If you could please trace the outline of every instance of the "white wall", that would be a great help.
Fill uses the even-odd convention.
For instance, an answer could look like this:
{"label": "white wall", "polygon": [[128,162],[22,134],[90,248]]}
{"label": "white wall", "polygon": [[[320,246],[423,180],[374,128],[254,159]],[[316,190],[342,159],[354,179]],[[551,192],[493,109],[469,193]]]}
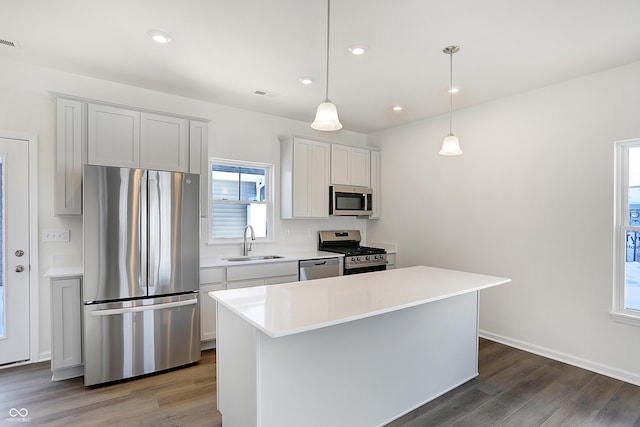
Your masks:
{"label": "white wall", "polygon": [[[260,114],[201,101],[41,68],[10,61],[1,61],[0,66],[0,130],[36,134],[39,138],[39,228],[70,228],[70,243],[44,243],[40,241],[40,275],[44,274],[53,265],[82,265],[82,220],[78,217],[53,217],[53,174],[55,133],[54,104],[48,93],[50,91],[121,104],[211,119],[209,137],[209,155],[225,158],[272,163],[276,166],[275,180],[276,194],[279,195],[279,137],[294,134],[309,136],[351,145],[365,146],[366,135],[343,131],[329,135],[311,129],[308,123]],[[318,220],[279,220],[279,203],[276,203],[275,244],[253,246],[256,252],[277,250],[282,247],[305,249],[316,249],[318,229],[357,228],[366,231],[366,221],[353,218]],[[40,305],[40,357],[47,357],[50,350],[50,298],[48,281],[40,277],[39,287]],[[202,246],[203,256],[237,255],[241,253],[241,243],[228,246]],[[313,119],[316,105],[309,109],[309,121]],[[203,223],[203,235],[207,231]]]}
{"label": "white wall", "polygon": [[640,137],[640,62],[515,96],[454,112],[454,131],[460,139],[464,155],[450,158],[437,156],[441,142],[448,130],[448,115],[369,135],[369,145],[382,147],[382,219],[368,226],[369,239],[396,242],[399,246],[398,266],[423,264],[513,278],[512,284],[482,292],[480,326],[486,336],[640,384],[640,344],[638,327],[613,322],[608,315],[612,305],[613,141]]}

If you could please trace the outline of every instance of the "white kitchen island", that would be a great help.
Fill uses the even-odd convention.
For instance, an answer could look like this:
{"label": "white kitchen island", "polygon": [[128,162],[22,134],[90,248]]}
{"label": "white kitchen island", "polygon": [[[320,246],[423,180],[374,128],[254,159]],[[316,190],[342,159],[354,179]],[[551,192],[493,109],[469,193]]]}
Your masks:
{"label": "white kitchen island", "polygon": [[508,283],[510,279],[422,266],[400,269],[308,281],[213,292],[208,294],[217,301],[217,370],[218,404],[224,427],[345,426],[372,426],[383,425],[477,376],[479,290]]}

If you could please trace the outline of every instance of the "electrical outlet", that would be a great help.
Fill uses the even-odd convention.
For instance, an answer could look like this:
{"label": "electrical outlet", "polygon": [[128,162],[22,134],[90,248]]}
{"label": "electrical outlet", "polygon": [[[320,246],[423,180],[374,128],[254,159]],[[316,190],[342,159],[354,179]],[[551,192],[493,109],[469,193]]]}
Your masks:
{"label": "electrical outlet", "polygon": [[68,229],[46,229],[42,231],[42,242],[69,242],[70,237],[69,235],[70,233]]}

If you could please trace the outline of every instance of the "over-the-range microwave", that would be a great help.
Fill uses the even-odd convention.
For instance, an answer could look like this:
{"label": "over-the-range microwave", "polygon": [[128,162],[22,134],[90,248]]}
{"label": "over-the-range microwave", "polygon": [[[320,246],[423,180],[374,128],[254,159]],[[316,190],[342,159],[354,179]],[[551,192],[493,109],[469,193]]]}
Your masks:
{"label": "over-the-range microwave", "polygon": [[372,210],[373,192],[371,188],[355,186],[334,185],[330,187],[330,200],[329,205],[330,211],[330,215],[369,216],[372,214]]}

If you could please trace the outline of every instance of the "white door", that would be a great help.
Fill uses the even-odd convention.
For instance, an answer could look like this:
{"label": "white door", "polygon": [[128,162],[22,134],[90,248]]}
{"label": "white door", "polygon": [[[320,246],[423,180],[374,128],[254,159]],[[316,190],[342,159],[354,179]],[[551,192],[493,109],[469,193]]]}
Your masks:
{"label": "white door", "polygon": [[30,263],[29,242],[29,200],[28,141],[15,139],[0,138],[0,291],[0,365],[30,359],[29,274]]}

